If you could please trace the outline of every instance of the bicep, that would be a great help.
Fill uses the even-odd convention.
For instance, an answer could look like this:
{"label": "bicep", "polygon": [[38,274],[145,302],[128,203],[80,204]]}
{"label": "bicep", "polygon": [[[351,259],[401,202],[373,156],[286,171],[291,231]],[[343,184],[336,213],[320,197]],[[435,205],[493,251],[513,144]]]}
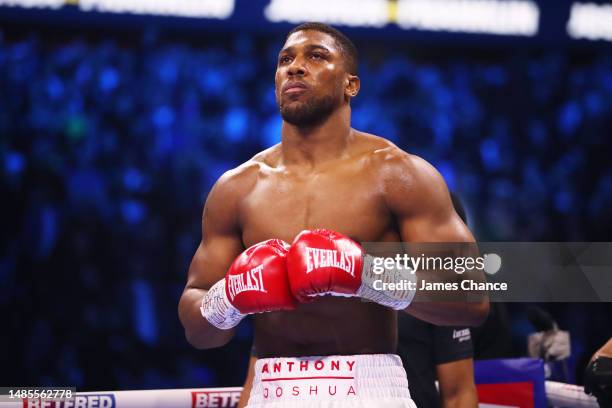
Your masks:
{"label": "bicep", "polygon": [[188,273],[187,288],[209,289],[215,283],[224,277],[227,270],[237,255],[239,255],[243,248],[241,241],[237,236],[215,236],[201,241],[191,262]]}
{"label": "bicep", "polygon": [[202,218],[202,239],[191,262],[188,273],[187,288],[208,289],[215,283],[224,277],[227,270],[233,261],[244,249],[238,222],[238,211],[236,205],[232,204],[236,201],[228,193],[228,189],[218,184],[211,190],[204,207]]}
{"label": "bicep", "polygon": [[454,209],[448,189],[443,178],[437,170],[424,160],[418,157],[405,154],[396,159],[394,165],[387,172],[385,195],[386,201],[397,222],[403,242],[474,242],[473,236]]}
{"label": "bicep", "polygon": [[[424,209],[421,213],[411,217],[400,217],[398,220],[402,240],[408,242],[474,242],[473,236],[467,227],[456,213],[451,203],[451,208],[444,208],[437,214],[428,209]],[[438,205],[442,206],[446,204],[446,196]]]}
{"label": "bicep", "polygon": [[244,186],[233,178],[231,173],[225,173],[217,182],[209,194],[204,207],[202,222],[202,239],[194,255],[188,271],[187,283],[179,301],[178,309],[180,321],[185,329],[186,338],[194,347],[202,349],[222,346],[232,339],[235,329],[226,330],[219,329],[202,318],[202,303],[206,296],[208,290],[217,282],[224,278],[227,270],[235,258],[243,249],[240,226],[238,222],[238,204],[245,191]]}

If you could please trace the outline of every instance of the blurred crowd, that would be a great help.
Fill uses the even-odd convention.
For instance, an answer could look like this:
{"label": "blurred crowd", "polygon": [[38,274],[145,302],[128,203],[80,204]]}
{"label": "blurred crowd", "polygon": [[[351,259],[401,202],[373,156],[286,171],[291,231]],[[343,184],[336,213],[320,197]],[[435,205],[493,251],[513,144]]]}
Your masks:
{"label": "blurred crowd", "polygon": [[[203,352],[189,349],[175,312],[190,260],[199,242],[201,210],[209,189],[220,174],[280,140],[280,119],[274,96],[273,74],[283,38],[253,37],[241,34],[199,34],[198,38],[170,39],[153,30],[131,35],[65,36],[55,40],[47,30],[0,34],[0,189],[3,203],[0,263],[0,299],[7,335],[0,336],[0,345],[12,367],[2,373],[2,384],[75,385],[81,389],[125,389],[229,385],[241,385],[251,339],[250,321],[242,324],[236,341],[221,350]],[[612,53],[594,49],[532,50],[453,49],[360,39],[362,90],[353,103],[353,127],[389,138],[405,150],[422,156],[436,166],[466,206],[473,231],[480,241],[609,241],[612,201],[611,131],[612,127]],[[577,350],[592,351],[605,333],[587,334],[591,323],[607,321],[603,306],[556,307],[553,311],[565,329],[576,329]],[[529,330],[518,313],[512,326],[519,334]]]}

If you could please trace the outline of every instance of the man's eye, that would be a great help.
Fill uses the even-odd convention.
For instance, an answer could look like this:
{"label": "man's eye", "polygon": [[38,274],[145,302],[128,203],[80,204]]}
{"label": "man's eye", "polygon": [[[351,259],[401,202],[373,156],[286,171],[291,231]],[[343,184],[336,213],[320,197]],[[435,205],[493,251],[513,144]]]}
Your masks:
{"label": "man's eye", "polygon": [[290,62],[290,57],[288,56],[284,56],[279,59],[280,64],[281,63],[285,63]]}
{"label": "man's eye", "polygon": [[315,59],[322,59],[323,57],[323,55],[319,53],[315,53],[311,54],[311,57]]}

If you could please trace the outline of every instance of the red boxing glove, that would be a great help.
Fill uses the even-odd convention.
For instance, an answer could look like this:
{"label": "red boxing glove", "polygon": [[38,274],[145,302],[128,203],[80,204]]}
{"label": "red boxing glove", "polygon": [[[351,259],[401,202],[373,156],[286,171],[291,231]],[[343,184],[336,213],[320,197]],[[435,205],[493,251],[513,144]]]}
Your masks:
{"label": "red boxing glove", "polygon": [[339,233],[323,229],[310,231],[306,230],[298,234],[290,248],[287,260],[287,266],[292,294],[301,302],[310,301],[309,297],[328,294],[344,296],[355,296],[361,285],[361,278],[363,266],[363,250],[359,244],[347,237]]}
{"label": "red boxing glove", "polygon": [[230,267],[225,277],[213,285],[203,298],[200,310],[204,318],[217,328],[226,330],[235,327],[248,314],[280,310],[290,310],[295,308],[296,302],[291,293],[287,274],[286,261],[289,246],[286,242],[276,239],[271,239],[251,246],[237,257]]}
{"label": "red boxing glove", "polygon": [[414,298],[415,290],[406,289],[390,290],[381,290],[375,286],[384,280],[388,282],[398,282],[402,280],[410,280],[416,284],[416,275],[406,270],[389,270],[385,276],[379,276],[372,267],[373,257],[364,253],[362,247],[354,241],[340,233],[323,229],[302,231],[295,239],[289,251],[287,258],[287,268],[292,293],[301,302],[311,301],[314,296],[329,295],[350,297],[355,296],[398,310],[404,310]]}
{"label": "red boxing glove", "polygon": [[295,309],[295,301],[290,290],[286,267],[286,258],[290,245],[283,241],[278,239],[272,239],[253,245],[237,257],[230,267],[226,275],[225,282],[226,295],[230,303],[241,313],[247,314],[278,310]]}

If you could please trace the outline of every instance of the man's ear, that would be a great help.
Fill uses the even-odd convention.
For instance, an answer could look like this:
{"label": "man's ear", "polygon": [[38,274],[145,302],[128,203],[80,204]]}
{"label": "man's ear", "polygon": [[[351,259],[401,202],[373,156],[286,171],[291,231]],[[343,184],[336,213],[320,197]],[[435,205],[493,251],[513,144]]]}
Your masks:
{"label": "man's ear", "polygon": [[350,74],[348,74],[345,83],[345,96],[350,99],[356,96],[357,96],[358,93],[360,89],[360,80],[358,76]]}

